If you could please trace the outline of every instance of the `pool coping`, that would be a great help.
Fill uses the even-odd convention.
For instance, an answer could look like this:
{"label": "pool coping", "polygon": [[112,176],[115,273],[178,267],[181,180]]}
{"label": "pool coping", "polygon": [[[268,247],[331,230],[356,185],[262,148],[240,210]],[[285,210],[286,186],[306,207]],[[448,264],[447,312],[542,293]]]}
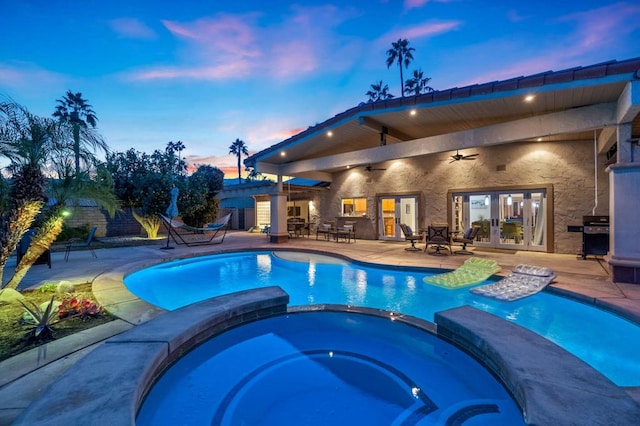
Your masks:
{"label": "pool coping", "polygon": [[493,315],[468,306],[459,307],[436,313],[435,323],[406,315],[377,309],[338,305],[319,305],[287,307],[290,296],[279,287],[267,287],[219,296],[169,312],[111,338],[82,359],[22,412],[15,425],[29,424],[66,425],[80,418],[107,418],[115,424],[135,424],[136,415],[146,393],[165,369],[186,352],[209,338],[241,324],[276,315],[308,311],[342,311],[379,316],[414,326],[448,341],[473,356],[492,372],[513,396],[522,411],[526,424],[606,424],[613,417],[621,424],[640,424],[640,406],[625,392],[601,374],[565,350],[532,332]]}

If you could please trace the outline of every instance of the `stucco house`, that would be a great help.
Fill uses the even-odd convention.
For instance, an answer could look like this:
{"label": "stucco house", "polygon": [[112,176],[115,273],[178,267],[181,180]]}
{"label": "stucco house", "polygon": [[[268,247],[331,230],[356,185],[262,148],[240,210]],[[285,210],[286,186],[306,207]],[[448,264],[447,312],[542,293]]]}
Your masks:
{"label": "stucco house", "polygon": [[[244,163],[262,173],[278,175],[278,182],[254,195],[268,206],[272,242],[287,241],[287,218],[299,213],[313,225],[326,220],[356,222],[357,238],[402,240],[401,222],[419,230],[435,222],[447,222],[452,230],[462,231],[474,225],[482,227],[474,246],[562,253],[581,253],[586,236],[582,231],[586,215],[603,221],[597,246],[604,244],[614,281],[640,283],[640,114],[640,57],[532,75],[359,105],[247,158]],[[293,193],[286,188],[286,177],[313,179],[329,183],[320,190]],[[305,206],[299,211],[290,208],[295,204]]]}

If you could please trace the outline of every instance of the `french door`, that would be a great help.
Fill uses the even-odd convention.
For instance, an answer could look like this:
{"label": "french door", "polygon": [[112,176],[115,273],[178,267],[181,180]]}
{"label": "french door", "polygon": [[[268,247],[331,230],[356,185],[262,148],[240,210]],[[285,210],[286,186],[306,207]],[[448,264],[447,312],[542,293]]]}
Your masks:
{"label": "french door", "polygon": [[418,232],[417,228],[418,220],[417,211],[418,203],[417,196],[398,196],[391,195],[387,196],[380,196],[378,199],[378,231],[379,239],[384,240],[404,240],[404,236],[400,228],[400,224],[405,224],[409,226],[416,232]]}
{"label": "french door", "polygon": [[535,251],[548,251],[548,230],[552,229],[547,222],[548,201],[546,188],[538,189],[519,189],[453,193],[452,198],[453,208],[452,229],[462,231],[473,226],[480,226],[474,245],[480,247],[488,247]]}

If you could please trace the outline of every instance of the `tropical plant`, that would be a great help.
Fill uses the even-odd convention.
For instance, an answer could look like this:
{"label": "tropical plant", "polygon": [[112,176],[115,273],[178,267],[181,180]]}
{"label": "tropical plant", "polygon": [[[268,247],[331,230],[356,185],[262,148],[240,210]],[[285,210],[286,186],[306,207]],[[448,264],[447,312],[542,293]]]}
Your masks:
{"label": "tropical plant", "polygon": [[406,80],[405,87],[408,94],[420,95],[420,94],[435,91],[432,87],[428,86],[428,82],[432,79],[424,76],[423,70],[419,69],[413,71],[413,75],[412,78]]}
{"label": "tropical plant", "polygon": [[0,282],[2,282],[2,275],[7,259],[17,246],[22,237],[32,225],[36,217],[44,206],[46,180],[41,170],[51,146],[53,137],[55,133],[55,121],[34,116],[24,107],[12,101],[0,102],[0,139],[3,153],[11,162],[8,170],[12,174],[8,197],[6,201],[7,207],[0,212]]}
{"label": "tropical plant", "polygon": [[77,205],[80,199],[92,199],[101,208],[107,211],[112,218],[119,207],[118,201],[112,190],[111,181],[105,167],[98,167],[96,179],[90,179],[87,173],[83,172],[79,175],[74,175],[69,168],[67,173],[50,182],[49,189],[50,200],[54,201],[42,212],[42,216],[36,232],[32,239],[28,249],[17,265],[11,278],[5,285],[6,288],[16,289],[30,268],[43,253],[50,248],[62,231],[64,220],[64,212],[68,204]]}
{"label": "tropical plant", "polygon": [[400,69],[401,95],[404,98],[404,89],[403,64],[406,69],[413,58],[412,52],[416,50],[412,47],[409,47],[409,41],[406,39],[398,39],[398,42],[392,42],[392,48],[386,51],[387,56],[386,63],[388,68],[395,63],[397,63]]}
{"label": "tropical plant", "polygon": [[107,153],[109,148],[100,135],[93,131],[97,125],[97,117],[91,106],[82,96],[80,92],[74,93],[69,90],[63,98],[57,100],[58,104],[55,109],[53,116],[59,120],[59,122],[70,127],[72,131],[74,157],[76,174],[80,174],[80,161],[82,157],[82,145],[89,145],[94,151],[97,147]]}
{"label": "tropical plant", "polygon": [[240,185],[242,181],[241,174],[241,155],[248,155],[248,149],[244,141],[240,140],[241,139],[237,139],[229,146],[229,154],[234,154],[237,158],[238,182]]}
{"label": "tropical plant", "polygon": [[391,93],[390,95],[388,86],[381,81],[371,84],[371,90],[365,93],[370,98],[366,101],[370,103],[393,98],[394,97]]}
{"label": "tropical plant", "polygon": [[173,142],[171,141],[167,143],[167,147],[165,148],[166,152],[173,156],[173,154],[177,151],[178,155],[177,156],[178,161],[177,162],[175,171],[177,175],[182,175],[186,168],[186,162],[182,159],[181,154],[182,150],[186,148],[182,141]]}
{"label": "tropical plant", "polygon": [[28,324],[30,328],[26,336],[29,341],[35,341],[42,340],[46,341],[54,339],[52,326],[57,322],[57,313],[55,307],[55,296],[52,296],[51,300],[43,310],[30,300],[28,304],[20,301],[26,312],[31,318],[35,324]]}

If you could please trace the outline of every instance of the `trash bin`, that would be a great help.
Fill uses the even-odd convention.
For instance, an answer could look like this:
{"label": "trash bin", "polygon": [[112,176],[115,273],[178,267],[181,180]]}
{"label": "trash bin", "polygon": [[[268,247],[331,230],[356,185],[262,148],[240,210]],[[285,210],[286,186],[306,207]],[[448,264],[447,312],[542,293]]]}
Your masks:
{"label": "trash bin", "polygon": [[[31,243],[32,239],[36,232],[36,229],[29,229],[23,236],[18,245],[17,250],[17,265],[21,260],[26,253]],[[41,264],[47,264],[51,269],[51,253],[48,248],[34,263],[34,265]]]}

